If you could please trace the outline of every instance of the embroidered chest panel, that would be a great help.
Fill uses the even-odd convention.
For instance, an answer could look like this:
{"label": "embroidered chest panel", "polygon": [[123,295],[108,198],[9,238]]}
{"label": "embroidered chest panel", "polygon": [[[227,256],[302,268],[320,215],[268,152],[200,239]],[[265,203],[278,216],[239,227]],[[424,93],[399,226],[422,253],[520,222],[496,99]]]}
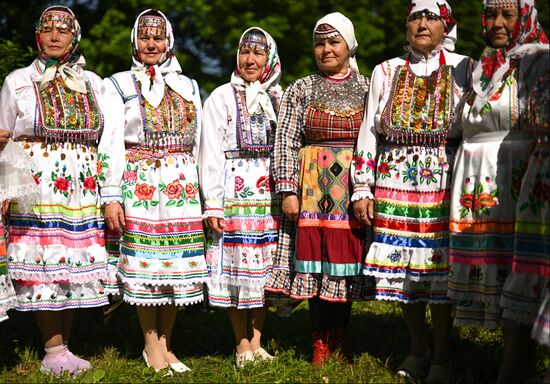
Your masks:
{"label": "embroidered chest panel", "polygon": [[103,127],[103,118],[96,98],[89,82],[86,81],[87,92],[83,93],[71,90],[60,76],[51,81],[41,91],[39,82],[34,82],[33,86],[37,102],[37,119],[35,123],[35,135],[48,141],[89,142],[97,142],[100,131]]}
{"label": "embroidered chest panel", "polygon": [[367,89],[367,85],[361,82],[356,74],[352,73],[349,78],[341,80],[334,80],[325,78],[319,75],[315,75],[312,86],[313,87],[311,100],[305,112],[305,142],[317,142],[339,140],[348,140],[353,141],[357,138],[363,115],[364,99]]}
{"label": "embroidered chest panel", "polygon": [[[236,104],[236,131],[237,143],[239,150],[260,156],[268,156],[272,148],[276,126],[275,122],[269,120],[267,114],[261,109],[257,112],[250,114],[247,109],[246,104],[246,98],[245,91],[233,88]],[[276,114],[278,111],[278,100],[274,95],[270,94],[270,98]]]}
{"label": "embroidered chest panel", "polygon": [[413,73],[409,66],[400,66],[396,69],[389,99],[385,107],[382,118],[384,132],[388,140],[399,143],[410,144],[428,144],[439,145],[445,142],[448,130],[454,119],[454,110],[453,91],[454,83],[453,76],[454,70],[452,66],[443,65],[429,76],[418,76]]}
{"label": "embroidered chest panel", "polygon": [[[166,85],[163,99],[157,108],[153,107],[147,100],[141,97],[141,109],[143,125],[145,146],[152,148],[167,149],[177,151],[190,151],[194,147],[197,124],[196,117],[196,108],[193,102],[187,100]],[[137,81],[135,86],[139,88]]]}

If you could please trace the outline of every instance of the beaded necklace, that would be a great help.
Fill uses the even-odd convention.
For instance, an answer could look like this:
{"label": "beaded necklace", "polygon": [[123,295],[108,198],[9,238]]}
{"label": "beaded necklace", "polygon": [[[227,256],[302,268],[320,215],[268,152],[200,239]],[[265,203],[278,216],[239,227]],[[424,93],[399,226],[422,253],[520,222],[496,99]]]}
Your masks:
{"label": "beaded necklace", "polygon": [[341,79],[337,79],[317,74],[312,77],[312,93],[310,101],[305,113],[305,124],[304,131],[306,143],[316,143],[346,140],[353,144],[357,138],[362,119],[364,106],[364,100],[368,87],[368,80],[352,71],[349,75]]}
{"label": "beaded necklace", "polygon": [[164,149],[172,151],[190,151],[194,148],[196,127],[196,109],[192,101],[188,101],[169,87],[165,85],[165,90],[163,98],[161,102],[157,108],[153,107],[148,101],[141,97],[140,86],[133,75],[135,89],[140,98],[141,111],[143,126],[145,144],[148,148],[159,149]]}
{"label": "beaded necklace", "polygon": [[[236,133],[238,150],[239,154],[237,157],[250,157],[269,156],[273,145],[273,141],[276,125],[276,123],[269,120],[266,113],[262,110],[257,113],[250,114],[246,107],[246,96],[244,90],[238,90],[233,86],[236,105]],[[270,92],[270,98],[275,111],[277,114],[278,106],[278,101],[275,95]],[[235,151],[226,151],[226,157],[235,157]]]}
{"label": "beaded necklace", "polygon": [[454,70],[452,66],[446,65],[444,55],[440,51],[439,68],[427,76],[418,76],[410,69],[410,53],[405,65],[397,67],[393,82],[389,99],[383,112],[382,119],[387,140],[395,143],[402,144],[438,146],[443,145],[446,141],[448,129],[454,120],[454,102],[453,98],[454,76]]}

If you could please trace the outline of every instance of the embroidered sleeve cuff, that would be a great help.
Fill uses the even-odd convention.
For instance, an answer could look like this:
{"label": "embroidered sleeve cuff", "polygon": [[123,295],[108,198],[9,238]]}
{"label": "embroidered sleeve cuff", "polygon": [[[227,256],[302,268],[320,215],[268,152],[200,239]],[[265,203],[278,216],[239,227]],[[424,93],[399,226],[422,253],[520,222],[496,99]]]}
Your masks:
{"label": "embroidered sleeve cuff", "polygon": [[365,199],[369,199],[373,200],[375,198],[374,197],[371,191],[370,187],[366,186],[362,187],[355,187],[354,192],[350,200],[353,202]]}
{"label": "embroidered sleeve cuff", "polygon": [[223,212],[223,200],[205,200],[204,206],[204,210],[203,219],[205,219],[209,217],[217,217],[222,218],[224,217]]}
{"label": "embroidered sleeve cuff", "polygon": [[292,181],[288,180],[282,180],[275,183],[275,191],[278,193],[289,192],[298,193],[298,185]]}
{"label": "embroidered sleeve cuff", "polygon": [[103,205],[108,204],[112,202],[116,202],[123,203],[122,190],[120,186],[103,186],[105,187],[101,187],[100,191],[101,199],[101,204]]}
{"label": "embroidered sleeve cuff", "polygon": [[203,219],[208,219],[206,218],[213,217],[222,218],[224,217],[224,213],[222,208],[205,208],[204,214],[203,215]]}

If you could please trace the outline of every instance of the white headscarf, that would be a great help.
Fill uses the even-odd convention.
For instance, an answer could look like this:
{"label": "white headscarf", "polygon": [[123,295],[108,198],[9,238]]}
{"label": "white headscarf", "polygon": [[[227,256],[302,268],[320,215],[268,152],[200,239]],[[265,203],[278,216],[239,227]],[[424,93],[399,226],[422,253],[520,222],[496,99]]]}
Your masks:
{"label": "white headscarf", "polygon": [[[440,46],[448,51],[454,51],[457,38],[457,25],[456,21],[452,15],[452,7],[444,0],[412,0],[409,5],[407,18],[414,13],[426,10],[435,14],[440,17],[445,26],[447,33],[447,35]],[[408,50],[411,49],[409,45]]]}
{"label": "white headscarf", "polygon": [[243,39],[247,33],[253,30],[261,32],[267,40],[268,48],[266,63],[260,78],[254,82],[247,82],[239,75],[239,52],[240,48],[237,49],[237,66],[231,76],[231,84],[237,87],[241,87],[245,89],[247,109],[250,114],[257,112],[261,108],[266,114],[269,120],[276,122],[277,117],[272,106],[270,97],[267,92],[271,87],[277,86],[281,76],[281,65],[276,43],[270,34],[258,27],[253,27],[246,30],[240,37],[238,47],[240,47]]}
{"label": "white headscarf", "polygon": [[[41,62],[44,66],[44,72],[40,84],[40,89],[46,88],[49,82],[53,81],[58,73],[63,79],[66,85],[75,92],[87,93],[86,83],[84,77],[80,74],[79,69],[85,66],[85,59],[78,51],[78,47],[81,37],[81,28],[77,19],[71,9],[65,6],[56,5],[46,8],[43,12],[37,25],[36,32],[36,39],[40,54]],[[73,38],[69,46],[69,50],[61,57],[57,59],[52,59],[47,57],[43,49],[40,37],[42,27],[45,19],[56,20],[60,17],[65,20],[65,17],[58,14],[66,14],[72,24],[72,29],[69,31],[73,34]]]}
{"label": "white headscarf", "polygon": [[317,21],[313,30],[313,41],[315,41],[315,32],[321,24],[328,24],[337,30],[347,43],[350,54],[349,63],[350,67],[354,72],[359,73],[359,70],[355,56],[356,49],[358,48],[358,43],[355,37],[353,23],[345,16],[339,12],[334,12],[327,15]]}
{"label": "white headscarf", "polygon": [[[141,84],[141,93],[143,98],[155,108],[160,104],[164,95],[165,83],[173,90],[187,100],[192,100],[193,92],[192,88],[180,78],[182,69],[177,59],[173,53],[174,39],[173,30],[171,24],[162,12],[154,9],[147,9],[140,14],[136,19],[131,35],[131,41],[134,48],[133,61],[131,72]],[[159,63],[153,66],[148,66],[141,62],[139,58],[137,45],[138,37],[138,26],[140,17],[152,11],[155,12],[165,20],[166,24],[166,51]],[[147,70],[151,67],[154,71],[154,79]]]}

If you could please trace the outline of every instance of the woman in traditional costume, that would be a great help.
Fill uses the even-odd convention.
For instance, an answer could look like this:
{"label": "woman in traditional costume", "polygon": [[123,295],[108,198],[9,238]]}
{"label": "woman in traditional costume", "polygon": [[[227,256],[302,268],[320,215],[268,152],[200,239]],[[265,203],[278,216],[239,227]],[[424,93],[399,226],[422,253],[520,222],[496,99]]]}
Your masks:
{"label": "woman in traditional costume", "polygon": [[39,56],[30,66],[13,72],[6,77],[0,96],[0,129],[7,130],[9,134],[34,162],[33,175],[40,192],[34,204],[20,204],[14,202],[10,205],[8,259],[9,275],[14,283],[17,295],[16,310],[35,312],[47,354],[42,361],[41,370],[60,376],[66,371],[72,374],[89,369],[90,363],[74,355],[67,347],[75,309],[107,305],[107,297],[99,280],[106,275],[106,253],[104,245],[103,222],[97,185],[97,146],[103,127],[103,116],[100,110],[101,79],[96,75],[82,69],[86,61],[77,49],[81,34],[79,23],[70,9],[63,6],[55,6],[46,9],[41,15],[36,32]]}
{"label": "woman in traditional costume", "polygon": [[[313,341],[312,363],[321,365],[336,351],[346,354],[347,333],[353,300],[363,299],[368,296],[368,284],[361,271],[367,244],[367,229],[354,214],[350,202],[351,182],[349,172],[354,147],[363,115],[363,106],[369,83],[368,78],[360,75],[354,55],[358,46],[352,22],[339,12],[326,15],[317,22],[313,31],[313,51],[320,72],[295,81],[287,88],[281,103],[272,164],[276,192],[283,195],[282,207],[286,223],[282,225],[275,265],[293,265],[287,261],[295,256],[295,277],[290,276],[291,268],[274,268],[267,289],[290,295],[293,299],[308,299]],[[293,225],[297,226],[294,250],[290,229]]]}
{"label": "woman in traditional costume", "polygon": [[208,275],[204,255],[204,238],[198,184],[197,163],[202,117],[199,89],[195,81],[185,76],[173,52],[174,37],[171,25],[163,13],[156,10],[146,10],[139,15],[135,22],[131,37],[134,48],[132,70],[115,74],[104,81],[105,115],[105,135],[110,141],[102,142],[99,149],[102,166],[101,199],[106,204],[105,217],[108,227],[122,234],[120,259],[118,265],[118,274],[124,285],[123,300],[136,307],[145,342],[143,357],[147,365],[157,370],[168,367],[177,372],[190,370],[172,352],[170,341],[178,307],[203,301],[203,283]]}
{"label": "woman in traditional costume", "polygon": [[[530,327],[536,314],[543,285],[542,280],[548,278],[548,234],[541,230],[541,219],[547,223],[548,203],[537,189],[530,199],[530,183],[539,183],[538,188],[544,184],[542,179],[524,179],[524,175],[535,176],[539,164],[533,163],[527,174],[529,155],[538,156],[533,150],[534,138],[525,120],[526,100],[536,81],[548,68],[548,40],[538,21],[534,0],[485,0],[482,24],[487,45],[473,73],[473,90],[467,98],[460,117],[463,135],[463,141],[458,152],[452,189],[450,258],[452,275],[449,279],[449,295],[457,301],[455,319],[456,325],[473,324],[493,328],[503,326],[505,356],[498,380],[515,381],[509,374],[520,376],[525,373],[518,370],[511,374],[507,354],[522,348],[517,342],[523,323]],[[517,274],[507,280],[514,263]],[[501,297],[505,281],[509,290]],[[528,329],[520,338],[529,340]],[[540,275],[539,282],[527,275]],[[520,357],[529,359],[524,349]],[[508,307],[504,313],[501,304]],[[538,232],[532,237],[531,231]]]}
{"label": "woman in traditional costume", "polygon": [[268,33],[256,26],[245,31],[240,39],[237,52],[237,65],[230,82],[215,89],[204,104],[204,127],[202,134],[200,154],[201,189],[205,200],[205,218],[208,225],[207,259],[210,269],[208,294],[210,305],[227,308],[236,341],[236,366],[241,369],[246,362],[261,359],[272,360],[272,356],[261,347],[261,335],[268,308],[264,291],[266,278],[271,270],[273,256],[276,248],[281,211],[281,198],[275,193],[271,174],[270,159],[276,127],[276,115],[283,91],[278,84],[281,74],[281,66],[275,42]]}
{"label": "woman in traditional costume", "polygon": [[500,304],[503,310],[504,327],[511,328],[511,338],[507,345],[498,381],[503,382],[530,380],[534,378],[536,366],[536,345],[530,336],[533,327],[540,330],[537,340],[542,341],[545,327],[544,323],[550,316],[548,312],[544,318],[544,309],[548,310],[547,298],[550,281],[550,52],[548,48],[543,52],[535,52],[538,61],[537,66],[547,66],[542,71],[536,70],[542,74],[530,92],[522,117],[522,130],[531,135],[536,141],[536,145],[529,157],[518,198],[516,209],[515,233],[512,271],[504,283]]}
{"label": "woman in traditional costume", "polygon": [[[401,56],[381,63],[374,68],[367,104],[367,113],[359,135],[352,171],[354,185],[353,202],[356,216],[366,223],[374,226],[374,239],[365,261],[364,274],[376,277],[376,299],[400,301],[411,342],[410,353],[398,368],[398,374],[413,380],[421,379],[429,365],[428,381],[449,382],[448,364],[451,323],[451,304],[446,292],[449,266],[448,227],[451,173],[455,153],[460,133],[454,119],[456,106],[468,86],[471,61],[468,57],[453,53],[457,28],[450,6],[446,1],[416,0],[408,6],[407,27],[408,52]],[[435,348],[432,356],[426,334],[425,316],[426,304],[429,304],[434,330]]]}
{"label": "woman in traditional costume", "polygon": [[[525,120],[527,129],[533,132],[537,140],[536,147],[529,159],[528,170],[523,182],[519,200],[516,221],[516,236],[513,271],[509,278],[515,280],[514,275],[526,267],[528,263],[527,254],[515,250],[526,243],[518,240],[518,238],[534,237],[536,250],[534,255],[540,268],[535,269],[534,280],[537,294],[542,275],[544,283],[537,298],[541,303],[531,331],[531,336],[538,344],[548,347],[550,346],[550,286],[548,266],[550,250],[550,212],[550,195],[546,192],[550,191],[550,69],[537,82],[527,101],[527,107]],[[535,197],[536,201],[543,201],[539,209],[531,210],[526,209],[525,202],[528,201],[531,209],[533,200],[530,196]],[[538,229],[532,230],[526,224],[531,220],[538,224]],[[550,368],[548,368],[543,381],[550,382]],[[525,285],[514,284],[520,292],[525,290]],[[532,314],[533,300],[528,300],[529,306],[528,312]],[[504,288],[503,298],[508,289],[508,279]],[[550,60],[547,52],[546,59],[548,64]],[[506,313],[507,306],[503,305]]]}

